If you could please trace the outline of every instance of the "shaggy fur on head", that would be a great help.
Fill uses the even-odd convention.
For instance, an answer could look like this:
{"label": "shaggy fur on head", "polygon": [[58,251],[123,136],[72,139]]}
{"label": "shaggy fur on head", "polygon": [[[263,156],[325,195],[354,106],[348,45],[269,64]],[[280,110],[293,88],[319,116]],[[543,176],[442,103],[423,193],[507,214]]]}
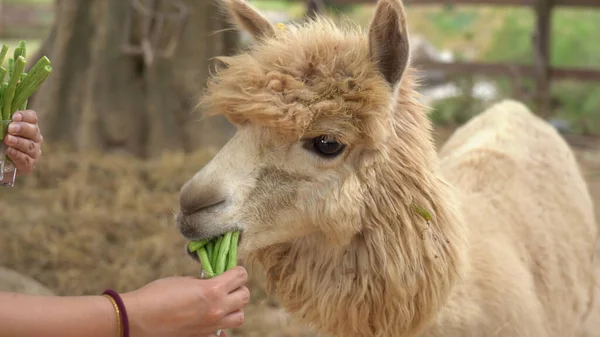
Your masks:
{"label": "shaggy fur on head", "polygon": [[369,59],[368,43],[358,31],[352,34],[340,30],[329,20],[321,19],[317,21],[311,21],[300,27],[288,26],[275,37],[254,46],[251,52],[232,57],[218,58],[228,67],[220,72],[208,83],[208,94],[202,98],[209,114],[223,114],[236,125],[250,123],[273,128],[297,138],[309,131],[320,133],[314,127],[319,119],[332,119],[329,129],[347,131],[336,134],[341,137],[351,132],[362,135],[368,144],[373,145],[387,136],[390,128],[387,124],[390,89],[378,74],[377,69]]}
{"label": "shaggy fur on head", "polygon": [[[202,102],[210,114],[223,114],[238,127],[238,132],[222,150],[182,188],[179,223],[182,234],[191,239],[212,237],[233,229],[244,230],[239,253],[266,268],[269,288],[279,296],[284,307],[302,321],[331,336],[442,336],[571,337],[587,311],[591,297],[593,249],[597,234],[591,200],[570,149],[553,129],[517,102],[505,101],[493,107],[459,129],[437,156],[431,136],[431,125],[424,108],[416,100],[404,10],[399,0],[380,0],[367,35],[355,26],[338,27],[323,16],[302,24],[276,28],[243,0],[224,0],[235,23],[252,34],[257,44],[243,54],[220,59],[227,65],[212,78]],[[341,156],[325,160],[314,153],[310,140],[323,134],[347,145]],[[432,217],[429,222],[415,208],[426,209]]]}

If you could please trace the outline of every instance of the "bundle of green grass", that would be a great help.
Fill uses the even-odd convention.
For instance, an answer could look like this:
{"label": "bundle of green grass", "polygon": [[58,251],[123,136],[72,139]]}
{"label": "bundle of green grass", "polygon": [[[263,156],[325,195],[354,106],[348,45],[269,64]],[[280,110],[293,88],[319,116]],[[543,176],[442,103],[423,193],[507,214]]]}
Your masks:
{"label": "bundle of green grass", "polygon": [[206,277],[211,278],[234,268],[237,266],[237,249],[240,232],[238,231],[234,231],[214,238],[195,241],[191,241],[188,245],[188,250],[193,253],[196,253],[202,265],[202,268]]}
{"label": "bundle of green grass", "polygon": [[[193,253],[196,253],[200,261],[206,278],[211,278],[220,275],[226,271],[233,269],[237,266],[237,249],[240,232],[235,231],[210,239],[191,241],[188,245],[188,250]],[[218,330],[215,335],[220,336],[222,330]]]}
{"label": "bundle of green grass", "polygon": [[[14,113],[18,110],[23,110],[27,109],[28,100],[40,87],[48,77],[52,71],[49,59],[45,56],[41,57],[31,68],[29,72],[25,72],[27,50],[26,45],[26,41],[22,40],[14,51],[13,57],[8,59],[8,69],[1,67],[4,63],[5,58],[8,53],[8,46],[3,44],[0,52],[0,110],[1,120],[6,121],[11,120]],[[0,128],[0,139],[4,139],[6,131],[7,124]]]}

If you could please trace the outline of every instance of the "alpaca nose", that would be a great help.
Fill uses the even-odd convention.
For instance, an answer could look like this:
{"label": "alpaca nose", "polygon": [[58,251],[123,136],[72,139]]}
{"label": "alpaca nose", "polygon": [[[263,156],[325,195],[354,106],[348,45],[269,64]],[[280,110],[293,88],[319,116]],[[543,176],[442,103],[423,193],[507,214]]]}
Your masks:
{"label": "alpaca nose", "polygon": [[190,181],[182,187],[180,194],[180,206],[181,212],[185,215],[190,215],[225,202],[226,198],[224,193],[222,193],[219,189],[211,187],[205,187],[195,186],[194,181]]}

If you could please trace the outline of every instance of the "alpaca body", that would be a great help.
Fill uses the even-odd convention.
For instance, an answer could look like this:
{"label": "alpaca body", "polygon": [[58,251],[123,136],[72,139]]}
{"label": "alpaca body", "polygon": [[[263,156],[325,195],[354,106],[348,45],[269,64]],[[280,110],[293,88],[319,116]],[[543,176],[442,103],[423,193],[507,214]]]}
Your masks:
{"label": "alpaca body", "polygon": [[[443,289],[448,281],[448,296],[429,301],[418,310],[418,302],[411,308],[400,305],[408,295],[406,275],[399,275],[393,270],[397,263],[392,242],[387,245],[381,255],[370,254],[368,241],[373,237],[394,235],[377,230],[379,226],[374,222],[372,229],[346,247],[329,246],[322,236],[316,235],[263,249],[257,258],[271,276],[269,280],[285,307],[301,321],[317,327],[328,327],[330,336],[474,337],[487,336],[510,337],[550,337],[573,336],[588,312],[594,284],[593,261],[597,230],[590,196],[571,151],[564,141],[551,126],[533,115],[521,103],[505,101],[490,108],[456,131],[440,151],[439,176],[444,178],[431,187],[438,191],[440,213],[445,207],[461,236],[456,238],[463,252],[457,253],[457,278],[449,282],[444,275],[439,279],[425,277],[420,288]],[[385,241],[405,241],[402,234]],[[380,330],[368,330],[375,319]],[[383,223],[396,220],[392,214],[390,219],[380,219]],[[402,315],[406,320],[388,319]],[[393,269],[385,273],[376,272],[387,268]],[[411,295],[417,296],[419,290],[415,289]],[[460,210],[452,215],[452,207]],[[437,308],[427,314],[425,309]]]}
{"label": "alpaca body", "polygon": [[509,100],[496,105],[458,129],[438,153],[432,139],[432,126],[425,108],[417,102],[405,13],[401,0],[379,0],[367,34],[354,26],[342,28],[322,17],[278,30],[244,0],[223,0],[235,23],[250,33],[256,42],[249,51],[220,59],[225,64],[210,81],[202,101],[208,114],[221,114],[238,127],[236,133],[217,155],[181,188],[178,223],[181,234],[191,240],[211,238],[233,230],[242,230],[238,254],[249,263],[256,261],[266,270],[268,288],[277,295],[283,307],[300,321],[331,337],[571,337],[581,324],[592,300],[594,248],[597,232],[591,199],[570,149],[552,127],[529,112],[523,105]]}
{"label": "alpaca body", "polygon": [[424,336],[573,336],[589,309],[594,284],[593,267],[594,249],[597,233],[591,198],[572,152],[559,134],[548,124],[532,114],[522,104],[505,100],[476,117],[457,131],[440,150],[440,173],[457,191],[468,232],[470,270],[435,323]]}

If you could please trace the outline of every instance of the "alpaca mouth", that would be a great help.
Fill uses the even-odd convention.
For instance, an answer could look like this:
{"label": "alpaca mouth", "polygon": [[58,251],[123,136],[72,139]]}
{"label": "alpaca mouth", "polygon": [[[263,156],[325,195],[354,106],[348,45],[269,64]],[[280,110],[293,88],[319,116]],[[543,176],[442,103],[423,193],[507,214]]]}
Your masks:
{"label": "alpaca mouth", "polygon": [[[187,255],[192,258],[195,262],[200,263],[201,263],[199,258],[196,252],[194,252],[190,251],[189,246],[190,241],[188,241],[185,246],[185,250]],[[243,239],[243,233],[241,230],[239,236],[237,244],[238,248],[239,247]],[[210,241],[214,241],[217,238],[225,234],[226,233],[224,233],[208,238],[204,238]]]}

